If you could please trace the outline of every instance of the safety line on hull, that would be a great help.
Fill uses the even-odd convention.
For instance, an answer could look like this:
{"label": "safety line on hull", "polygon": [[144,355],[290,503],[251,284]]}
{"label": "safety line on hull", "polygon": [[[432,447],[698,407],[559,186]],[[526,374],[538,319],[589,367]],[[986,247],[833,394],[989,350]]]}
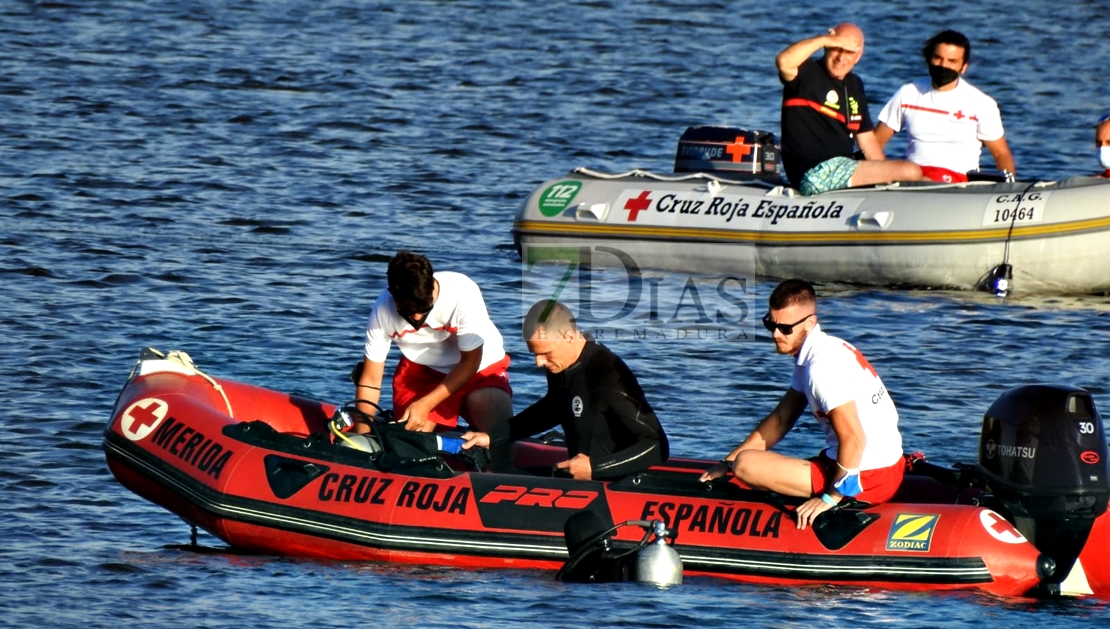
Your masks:
{"label": "safety line on hull", "polygon": [[685,564],[693,570],[702,565],[725,567],[763,572],[775,571],[794,574],[807,573],[811,578],[816,575],[827,577],[840,575],[865,576],[872,578],[879,578],[885,575],[903,577],[960,577],[959,582],[965,582],[970,579],[992,582],[993,578],[985,565],[961,567],[921,567],[862,564],[858,566],[848,566],[819,563],[800,564],[769,560],[722,559],[724,558],[699,556],[682,549],[681,555]]}
{"label": "safety line on hull", "polygon": [[[168,489],[174,491],[194,505],[218,516],[229,517],[238,522],[304,534],[318,533],[341,542],[355,543],[359,541],[381,544],[384,551],[435,552],[456,552],[473,555],[478,551],[508,554],[515,557],[566,561],[568,554],[561,541],[559,545],[516,544],[509,542],[495,542],[472,539],[461,540],[448,538],[376,533],[295,516],[289,516],[212,500],[191,485],[158,468],[134,453],[106,440],[104,448]],[[680,551],[685,564],[690,570],[729,569],[741,574],[794,575],[799,577],[828,579],[864,577],[874,580],[912,580],[945,578],[946,583],[988,582],[993,580],[985,565],[944,567],[940,566],[894,566],[869,563],[852,566],[825,563],[831,561],[843,562],[846,558],[814,556],[815,562],[789,561],[767,557],[756,559],[732,558],[699,554],[697,547],[681,547]],[[384,523],[370,523],[379,526],[392,526]],[[734,548],[720,550],[735,553]]]}
{"label": "safety line on hull", "polygon": [[522,235],[536,236],[551,235],[596,235],[654,240],[669,238],[685,238],[702,241],[748,242],[782,244],[863,245],[916,243],[929,244],[960,244],[972,242],[1016,240],[1041,237],[1060,237],[1110,229],[1110,217],[1039,226],[1026,226],[1014,228],[1011,235],[1010,227],[996,229],[949,231],[829,233],[821,232],[795,232],[771,233],[760,231],[734,231],[714,229],[640,226],[624,226],[613,224],[592,225],[531,221],[514,222],[513,230]]}
{"label": "safety line on hull", "polygon": [[[542,558],[565,560],[568,554],[562,544],[548,546],[515,544],[506,542],[494,542],[471,539],[461,540],[405,535],[393,535],[363,531],[339,525],[328,524],[298,517],[287,516],[211,500],[191,487],[114,444],[105,441],[105,446],[137,468],[158,479],[162,484],[186,497],[195,505],[217,515],[239,516],[239,521],[246,523],[271,522],[313,531],[327,532],[338,538],[352,538],[400,546],[413,546],[408,548],[385,550],[440,551],[456,549],[472,554],[475,549],[528,554]],[[394,526],[386,523],[370,523],[380,526]]]}

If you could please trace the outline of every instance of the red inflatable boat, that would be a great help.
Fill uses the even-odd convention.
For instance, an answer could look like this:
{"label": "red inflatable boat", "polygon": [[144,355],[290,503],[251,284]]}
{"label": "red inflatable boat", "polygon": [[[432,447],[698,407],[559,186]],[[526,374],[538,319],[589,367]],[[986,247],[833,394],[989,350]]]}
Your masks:
{"label": "red inflatable boat", "polygon": [[[338,409],[327,403],[206,376],[183,353],[146,350],[121,392],[105,432],[104,447],[109,468],[122,485],[243,551],[291,556],[481,567],[560,569],[576,553],[567,520],[583,512],[609,534],[596,554],[621,556],[641,542],[642,532],[621,523],[662,523],[687,576],[707,575],[757,584],[849,584],[908,590],[979,590],[1005,596],[1071,594],[1110,597],[1110,534],[1106,444],[1100,418],[1087,391],[1048,386],[1020,387],[1002,396],[985,415],[978,465],[944,469],[912,456],[902,490],[891,503],[873,507],[861,504],[824,513],[814,527],[799,532],[792,517],[799,500],[747,489],[733,482],[699,483],[698,476],[711,462],[679,459],[620,481],[594,482],[552,477],[552,464],[566,457],[561,445],[531,441],[514,444],[512,473],[477,472],[473,459],[436,450],[436,436],[407,433],[402,439],[429,439],[429,447],[380,437],[367,452],[349,447],[329,427]],[[590,568],[575,567],[591,581]]]}

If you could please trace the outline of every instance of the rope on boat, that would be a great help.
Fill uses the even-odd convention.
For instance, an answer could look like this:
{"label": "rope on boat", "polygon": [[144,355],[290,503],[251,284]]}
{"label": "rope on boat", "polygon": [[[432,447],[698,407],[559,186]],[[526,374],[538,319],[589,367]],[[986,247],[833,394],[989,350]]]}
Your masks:
{"label": "rope on boat", "polygon": [[1033,188],[1037,186],[1039,182],[1032,182],[1019,194],[1011,220],[1005,243],[1003,264],[1008,264],[1008,260],[1010,248],[1010,243],[1017,218],[1026,194]]}
{"label": "rope on boat", "polygon": [[[178,350],[174,350],[167,353],[163,353],[154,348],[148,347],[146,350],[161,358],[177,364],[191,371],[200,376],[212,385],[215,390],[219,392],[225,403],[229,417],[234,418],[234,415],[231,403],[223,387],[214,379],[197,368],[191,358],[186,352]],[[138,363],[132,371],[132,377],[138,367]],[[141,365],[142,357],[139,362]]]}
{"label": "rope on boat", "polygon": [[605,173],[584,167],[576,167],[572,173],[603,180],[613,180],[631,177],[642,178],[665,182],[679,182],[696,180],[713,181],[739,185],[761,185],[770,188],[776,187],[772,184],[755,179],[733,179],[702,172],[696,172],[687,174],[665,175],[644,170],[637,169],[621,173]]}
{"label": "rope on boat", "polygon": [[1004,252],[1003,261],[994,267],[980,280],[979,288],[993,293],[997,296],[1004,297],[1010,293],[1011,289],[1010,285],[1013,274],[1012,266],[1009,262],[1010,247],[1015,226],[1018,219],[1022,204],[1027,194],[1035,187],[1043,187],[1045,183],[1034,181],[1027,185],[1017,196],[1015,208],[1012,214],[1010,224],[1004,244]]}

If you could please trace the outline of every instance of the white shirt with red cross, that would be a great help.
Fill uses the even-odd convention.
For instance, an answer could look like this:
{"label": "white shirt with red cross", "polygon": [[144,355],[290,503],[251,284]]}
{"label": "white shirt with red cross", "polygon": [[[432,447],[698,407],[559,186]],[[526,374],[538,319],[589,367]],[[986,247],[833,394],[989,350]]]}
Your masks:
{"label": "white shirt with red cross", "polygon": [[962,173],[979,169],[983,141],[992,141],[1003,137],[1004,132],[999,109],[995,101],[961,77],[955,88],[941,92],[932,88],[931,79],[923,79],[902,85],[883,108],[878,118],[895,132],[906,130],[908,134],[906,159],[922,166],[939,167]]}
{"label": "white shirt with red cross", "polygon": [[436,272],[433,276],[439,285],[439,293],[432,310],[426,316],[418,330],[398,314],[395,301],[387,288],[379,296],[367,323],[364,356],[373,362],[385,362],[391,343],[396,342],[403,355],[411,361],[447,374],[461,359],[460,352],[482,348],[481,370],[505,357],[503,338],[489,317],[479,286],[464,274],[452,272]]}
{"label": "white shirt with red cross", "polygon": [[866,443],[859,467],[861,471],[884,468],[894,464],[903,456],[901,435],[898,429],[898,414],[889,394],[875,370],[857,349],[841,339],[825,334],[818,325],[811,330],[797,355],[791,388],[804,394],[826,435],[827,454],[831,459],[837,460],[839,441],[828,419],[828,412],[853,400],[866,438]]}

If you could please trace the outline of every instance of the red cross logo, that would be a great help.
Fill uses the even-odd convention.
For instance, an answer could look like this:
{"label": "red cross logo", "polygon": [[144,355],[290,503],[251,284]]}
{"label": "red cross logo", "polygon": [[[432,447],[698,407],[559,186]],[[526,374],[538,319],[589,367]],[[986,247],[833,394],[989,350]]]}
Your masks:
{"label": "red cross logo", "polygon": [[962,120],[967,115],[963,114],[962,110],[959,110],[952,115],[958,120]]}
{"label": "red cross logo", "polygon": [[751,154],[754,145],[744,144],[742,136],[737,136],[732,144],[727,145],[725,152],[732,156],[732,162],[735,163],[742,162],[744,157]]}
{"label": "red cross logo", "polygon": [[120,429],[129,440],[136,441],[142,440],[152,432],[161,423],[168,413],[168,405],[162,400],[155,398],[148,398],[132,403],[121,416]]}
{"label": "red cross logo", "polygon": [[983,510],[980,515],[981,521],[989,534],[996,539],[1003,542],[1013,544],[1019,544],[1027,541],[1025,537],[1008,521],[998,514],[989,510]]}
{"label": "red cross logo", "polygon": [[874,377],[878,377],[877,371],[871,366],[869,362],[862,354],[859,350],[845,342],[844,346],[854,353],[858,364],[865,370],[870,372]]}
{"label": "red cross logo", "polygon": [[640,193],[638,197],[626,200],[624,208],[629,211],[627,222],[636,222],[638,213],[649,208],[651,201],[649,197],[650,191],[645,190]]}

